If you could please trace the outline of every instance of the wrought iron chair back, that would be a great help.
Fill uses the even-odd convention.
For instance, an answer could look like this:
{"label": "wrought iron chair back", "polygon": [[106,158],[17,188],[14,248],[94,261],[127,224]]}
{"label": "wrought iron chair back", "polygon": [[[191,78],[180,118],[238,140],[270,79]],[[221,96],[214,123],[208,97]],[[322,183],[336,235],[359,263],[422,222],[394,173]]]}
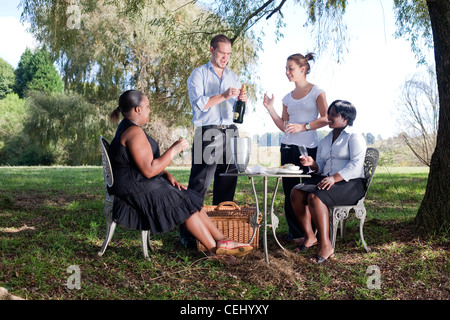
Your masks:
{"label": "wrought iron chair back", "polygon": [[[110,145],[104,137],[100,136],[100,146],[102,157],[102,162],[104,178],[106,197],[105,195],[104,214],[106,222],[106,234],[105,239],[98,254],[100,257],[105,253],[106,249],[112,238],[117,224],[112,218],[112,212],[114,201],[114,195],[110,195],[108,191],[108,187],[112,187],[114,183],[114,179],[111,165],[109,157],[109,149]],[[142,247],[143,255],[146,260],[150,260],[148,252],[148,247],[152,248],[150,245],[150,240],[149,238],[150,234],[148,230],[142,230],[141,233]]]}

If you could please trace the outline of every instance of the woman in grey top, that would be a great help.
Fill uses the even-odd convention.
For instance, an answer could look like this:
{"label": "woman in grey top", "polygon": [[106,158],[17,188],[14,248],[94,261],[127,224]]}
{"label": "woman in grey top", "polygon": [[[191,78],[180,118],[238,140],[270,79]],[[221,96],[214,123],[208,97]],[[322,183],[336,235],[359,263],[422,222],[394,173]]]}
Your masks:
{"label": "woman in grey top", "polygon": [[[301,165],[299,158],[300,154],[299,147],[302,146],[306,147],[308,154],[315,159],[319,138],[316,130],[328,124],[327,115],[327,103],[325,93],[322,89],[306,80],[306,76],[310,71],[310,66],[308,61],[314,60],[314,56],[311,52],[304,56],[300,54],[293,54],[287,58],[286,67],[286,75],[289,81],[295,83],[295,88],[282,99],[283,107],[281,118],[274,110],[273,103],[274,97],[269,98],[265,93],[263,102],[274,122],[280,130],[286,133],[282,138],[280,151],[281,153],[281,165],[291,163],[300,166],[304,172],[308,172],[308,168]],[[292,188],[300,182],[300,178],[283,178],[282,180],[285,197],[285,214],[289,230],[288,238],[301,240],[303,236],[300,226],[299,226],[290,202],[290,196]]]}
{"label": "woman in grey top", "polygon": [[[294,187],[291,194],[291,202],[299,223],[305,235],[305,239],[297,248],[302,252],[313,246],[318,244],[318,250],[314,258],[315,262],[322,263],[335,254],[329,238],[329,214],[328,207],[335,205],[353,205],[365,195],[364,176],[364,161],[366,150],[366,143],[364,137],[360,134],[350,132],[347,127],[352,125],[356,115],[356,109],[350,102],[342,100],[335,100],[328,109],[329,128],[334,129],[324,138],[320,142],[318,147],[316,161],[311,157],[300,156],[301,163],[305,166],[309,166],[314,172],[312,178]],[[312,227],[312,222],[317,229],[318,241]]]}

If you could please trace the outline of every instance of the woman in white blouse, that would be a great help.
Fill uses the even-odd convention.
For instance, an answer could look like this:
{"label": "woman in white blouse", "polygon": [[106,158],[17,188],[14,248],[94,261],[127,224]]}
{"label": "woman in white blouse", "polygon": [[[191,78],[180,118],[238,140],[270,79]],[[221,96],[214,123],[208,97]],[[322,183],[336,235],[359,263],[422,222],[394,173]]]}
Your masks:
{"label": "woman in white blouse", "polygon": [[[329,225],[328,206],[339,205],[350,205],[354,204],[365,195],[364,176],[364,161],[366,150],[366,143],[364,137],[360,134],[350,132],[347,127],[352,125],[356,115],[356,109],[350,102],[343,100],[335,100],[328,109],[328,117],[329,127],[333,130],[324,138],[320,142],[318,147],[316,161],[311,157],[300,157],[301,163],[314,171],[312,178],[294,187],[291,194],[291,202],[300,225],[305,235],[304,241],[297,246],[298,251],[303,252],[314,245],[318,245],[318,250],[314,258],[315,262],[322,263],[335,254],[329,238]],[[317,229],[318,240],[313,230],[312,222]]]}
{"label": "woman in white blouse", "polygon": [[[321,88],[307,81],[306,76],[310,71],[310,65],[308,61],[314,60],[314,53],[309,53],[304,56],[301,54],[293,54],[287,58],[286,67],[286,75],[289,81],[295,83],[295,88],[282,99],[283,106],[281,118],[275,111],[273,106],[274,96],[270,98],[265,93],[263,102],[277,127],[286,134],[281,138],[281,165],[291,163],[300,166],[304,172],[308,171],[308,167],[303,167],[299,159],[300,154],[299,147],[303,146],[307,148],[308,155],[312,156],[315,160],[319,140],[318,135],[316,130],[328,124],[327,115],[327,103],[325,93]],[[283,178],[282,182],[285,196],[285,214],[289,230],[289,238],[294,239],[299,239],[304,236],[298,223],[291,205],[290,196],[292,188],[300,182],[300,178]]]}

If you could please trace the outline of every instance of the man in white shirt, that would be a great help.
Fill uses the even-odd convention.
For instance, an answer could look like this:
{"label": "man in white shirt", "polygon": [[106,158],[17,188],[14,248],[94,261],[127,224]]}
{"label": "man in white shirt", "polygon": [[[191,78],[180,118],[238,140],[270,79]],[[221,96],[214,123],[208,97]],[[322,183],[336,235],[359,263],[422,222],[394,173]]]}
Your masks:
{"label": "man in white shirt", "polygon": [[[238,177],[224,177],[219,175],[227,170],[235,168],[230,151],[227,147],[231,138],[239,135],[237,127],[233,122],[233,111],[238,96],[242,101],[247,102],[246,92],[240,93],[241,84],[238,76],[227,67],[232,50],[230,40],[224,35],[217,35],[211,39],[210,48],[211,58],[209,62],[195,69],[187,80],[188,92],[193,114],[193,123],[196,129],[194,136],[192,162],[188,188],[195,190],[204,197],[214,177],[213,192],[213,206],[225,201],[233,201]],[[181,230],[182,242],[185,242],[183,229]]]}

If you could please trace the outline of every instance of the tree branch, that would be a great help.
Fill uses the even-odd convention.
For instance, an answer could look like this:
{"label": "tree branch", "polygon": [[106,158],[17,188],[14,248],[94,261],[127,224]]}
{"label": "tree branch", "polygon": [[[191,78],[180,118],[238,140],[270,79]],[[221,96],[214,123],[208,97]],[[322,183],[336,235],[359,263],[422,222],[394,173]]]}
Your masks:
{"label": "tree branch", "polygon": [[[250,15],[247,18],[241,25],[241,27],[235,33],[233,38],[231,39],[230,40],[232,44],[233,44],[235,40],[239,37],[244,29],[251,19],[258,15],[261,12],[268,6],[276,0],[268,0],[259,8]],[[285,0],[283,0],[284,3]],[[258,20],[261,18],[257,19]]]}
{"label": "tree branch", "polygon": [[286,0],[282,0],[279,6],[272,11],[266,18],[267,21],[271,16],[277,12],[280,12],[281,14],[281,9],[284,4],[285,4]]}

